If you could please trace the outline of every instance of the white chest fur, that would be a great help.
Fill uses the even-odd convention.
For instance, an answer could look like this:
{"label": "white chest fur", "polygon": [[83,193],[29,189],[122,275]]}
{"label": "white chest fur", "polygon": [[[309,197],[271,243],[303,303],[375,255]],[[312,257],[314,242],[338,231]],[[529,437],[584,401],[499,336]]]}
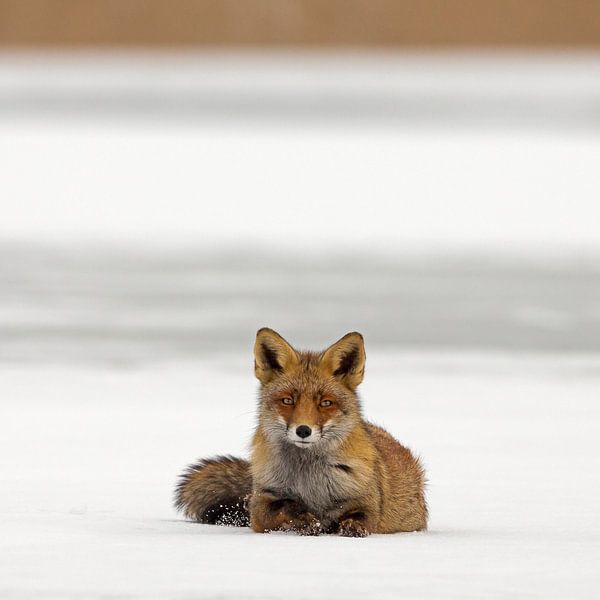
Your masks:
{"label": "white chest fur", "polygon": [[302,500],[310,511],[321,517],[339,507],[340,503],[356,495],[359,490],[350,467],[342,464],[333,456],[323,456],[307,450],[287,446],[273,453],[272,458],[267,468],[261,474],[261,484],[266,488],[275,490],[283,495]]}

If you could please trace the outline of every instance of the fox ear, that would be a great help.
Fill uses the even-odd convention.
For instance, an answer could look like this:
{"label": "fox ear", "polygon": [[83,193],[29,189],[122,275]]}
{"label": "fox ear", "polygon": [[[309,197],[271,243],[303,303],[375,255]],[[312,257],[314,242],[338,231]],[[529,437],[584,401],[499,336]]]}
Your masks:
{"label": "fox ear", "polygon": [[254,349],[255,365],[255,375],[264,385],[272,380],[275,376],[286,371],[298,363],[299,359],[297,353],[287,341],[277,333],[271,329],[267,328],[262,328],[257,333]]}
{"label": "fox ear", "polygon": [[353,391],[363,380],[366,357],[363,338],[361,334],[357,332],[352,332],[347,334],[328,348],[322,355],[320,360],[321,368],[325,370],[328,374],[337,378],[345,385]]}

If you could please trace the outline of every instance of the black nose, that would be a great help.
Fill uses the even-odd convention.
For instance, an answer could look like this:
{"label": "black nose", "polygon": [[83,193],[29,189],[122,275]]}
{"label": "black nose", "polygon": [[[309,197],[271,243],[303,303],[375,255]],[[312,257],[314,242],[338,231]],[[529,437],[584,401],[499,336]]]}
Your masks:
{"label": "black nose", "polygon": [[297,435],[302,438],[305,438],[311,435],[312,432],[310,427],[309,427],[305,425],[302,425],[297,427],[296,432]]}

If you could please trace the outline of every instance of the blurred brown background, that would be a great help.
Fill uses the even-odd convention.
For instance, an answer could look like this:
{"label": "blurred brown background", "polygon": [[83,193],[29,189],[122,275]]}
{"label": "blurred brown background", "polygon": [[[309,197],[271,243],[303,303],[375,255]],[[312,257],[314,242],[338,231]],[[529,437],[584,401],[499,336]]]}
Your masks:
{"label": "blurred brown background", "polygon": [[594,0],[242,0],[0,0],[0,46],[55,45],[195,46],[210,45],[336,45],[385,47],[422,46],[460,46],[597,47],[600,43],[600,1]]}

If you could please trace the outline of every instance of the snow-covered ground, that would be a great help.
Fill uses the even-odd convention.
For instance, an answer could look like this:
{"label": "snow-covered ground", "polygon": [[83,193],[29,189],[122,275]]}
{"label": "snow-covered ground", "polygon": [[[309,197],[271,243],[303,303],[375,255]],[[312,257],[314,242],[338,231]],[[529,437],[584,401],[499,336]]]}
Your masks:
{"label": "snow-covered ground", "polygon": [[[387,598],[592,598],[600,595],[600,456],[597,439],[600,408],[600,168],[600,58],[598,54],[382,55],[147,54],[97,55],[2,53],[0,65],[0,599],[228,598],[232,599]],[[429,474],[430,531],[359,539],[252,534],[248,530],[203,526],[181,520],[170,505],[176,476],[191,460],[216,453],[244,453],[253,428],[256,389],[251,353],[253,331],[267,324],[303,347],[319,347],[356,328],[367,336],[368,370],[363,393],[366,414],[420,454]]]}
{"label": "snow-covered ground", "polygon": [[325,250],[445,252],[449,249],[476,251],[582,253],[598,247],[600,124],[600,53],[483,54],[282,54],[93,54],[0,54],[0,163],[2,212],[0,238],[123,242],[142,244],[246,244],[321,256]]}
{"label": "snow-covered ground", "polygon": [[221,452],[244,453],[254,422],[255,388],[249,354],[126,370],[50,366],[2,368],[0,375],[0,457],[0,598],[291,598],[447,598],[484,597],[593,598],[600,587],[600,464],[597,437],[600,414],[600,376],[597,357],[521,357],[371,352],[363,394],[366,415],[387,427],[423,457],[429,476],[430,528],[428,532],[350,539],[328,536],[308,539],[289,534],[258,535],[244,529],[200,525],[180,520],[170,504],[176,475],[192,459]]}

